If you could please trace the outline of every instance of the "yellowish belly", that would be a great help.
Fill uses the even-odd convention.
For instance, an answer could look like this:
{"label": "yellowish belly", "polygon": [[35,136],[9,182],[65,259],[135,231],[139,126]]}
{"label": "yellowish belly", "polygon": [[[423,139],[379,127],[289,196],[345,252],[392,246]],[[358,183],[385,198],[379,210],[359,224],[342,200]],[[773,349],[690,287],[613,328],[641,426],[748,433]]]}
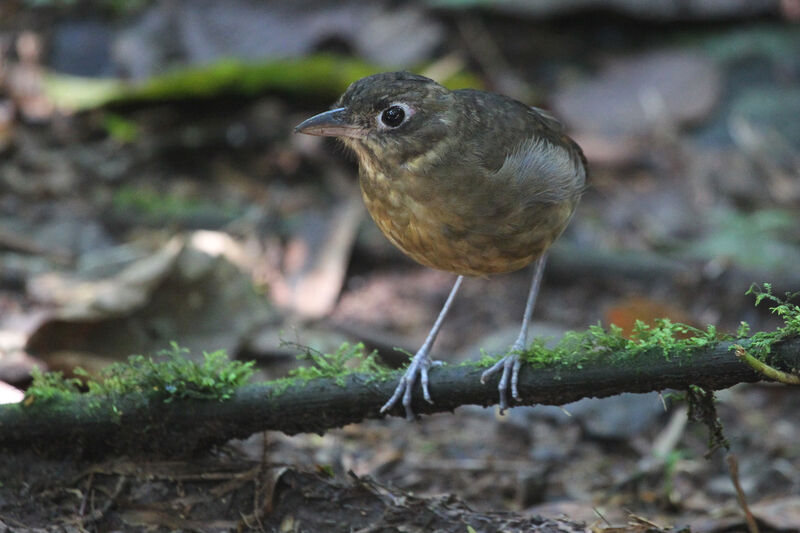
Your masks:
{"label": "yellowish belly", "polygon": [[571,215],[573,206],[561,205],[547,205],[527,212],[497,213],[494,220],[470,220],[468,215],[441,208],[441,202],[426,202],[422,199],[415,199],[397,190],[365,186],[362,180],[362,194],[368,211],[385,236],[402,251],[421,264],[434,268],[459,274],[477,276],[509,272],[523,268],[541,256],[564,229]]}

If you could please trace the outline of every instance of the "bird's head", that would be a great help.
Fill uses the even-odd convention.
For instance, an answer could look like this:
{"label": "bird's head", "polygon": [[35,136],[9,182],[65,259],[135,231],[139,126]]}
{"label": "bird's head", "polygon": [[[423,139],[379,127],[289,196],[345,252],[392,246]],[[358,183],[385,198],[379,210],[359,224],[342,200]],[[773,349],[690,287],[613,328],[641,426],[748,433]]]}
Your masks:
{"label": "bird's head", "polygon": [[449,132],[454,118],[452,111],[454,99],[451,92],[429,78],[404,72],[391,72],[369,76],[352,83],[331,110],[312,117],[297,126],[295,132],[313,135],[337,137],[355,151],[362,163],[385,166],[399,165],[428,151]]}

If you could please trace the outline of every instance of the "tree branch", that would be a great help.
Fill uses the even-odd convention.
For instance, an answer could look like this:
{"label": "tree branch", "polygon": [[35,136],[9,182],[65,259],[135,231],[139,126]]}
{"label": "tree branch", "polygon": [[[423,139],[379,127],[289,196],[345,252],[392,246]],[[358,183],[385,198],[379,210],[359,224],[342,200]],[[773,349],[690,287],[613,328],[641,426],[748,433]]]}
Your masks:
{"label": "tree branch", "polygon": [[704,288],[718,294],[739,298],[743,297],[739,287],[747,286],[755,280],[770,280],[776,294],[794,291],[800,284],[800,272],[795,268],[777,269],[755,269],[731,265],[725,268],[724,272],[710,276],[704,273],[702,261],[690,262],[651,252],[630,250],[610,250],[594,249],[574,246],[565,241],[559,241],[548,255],[548,267],[545,273],[545,279],[568,283],[575,279],[590,276],[594,279],[615,282],[622,278],[648,283],[672,281],[678,285],[698,287],[702,284]]}
{"label": "tree branch", "polygon": [[[291,435],[302,432],[317,432],[370,418],[380,418],[379,409],[392,392],[400,375],[395,373],[390,380],[381,381],[363,374],[346,375],[341,386],[334,378],[322,378],[281,387],[268,383],[242,386],[228,401],[184,400],[164,404],[163,398],[142,394],[107,397],[80,395],[67,402],[0,405],[0,446],[8,449],[37,447],[49,453],[77,452],[94,456],[110,453],[143,453],[159,455],[188,454],[234,438],[243,438],[262,430],[277,430]],[[526,405],[539,404],[561,405],[586,397],[605,397],[625,392],[640,393],[668,389],[684,389],[693,384],[711,390],[723,389],[738,383],[759,381],[762,377],[737,358],[731,342],[721,342],[700,350],[672,350],[667,353],[655,348],[637,355],[635,361],[610,352],[580,365],[558,362],[539,368],[524,366],[520,374],[519,390]],[[448,411],[465,404],[488,406],[497,402],[496,380],[482,386],[479,377],[484,368],[476,365],[434,367],[430,373],[430,388],[435,404],[424,403],[415,385],[414,408],[419,415]],[[788,369],[800,369],[800,336],[772,343],[770,360],[773,366]],[[751,341],[739,339],[735,344],[747,348]],[[396,408],[391,415],[402,416],[402,409]]]}

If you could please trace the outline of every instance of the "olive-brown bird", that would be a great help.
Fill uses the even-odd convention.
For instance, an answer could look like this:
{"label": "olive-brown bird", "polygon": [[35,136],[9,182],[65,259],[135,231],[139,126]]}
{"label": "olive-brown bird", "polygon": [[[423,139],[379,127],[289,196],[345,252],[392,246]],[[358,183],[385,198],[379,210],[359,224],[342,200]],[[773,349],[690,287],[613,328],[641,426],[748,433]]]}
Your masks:
{"label": "olive-brown bird", "polygon": [[427,266],[459,275],[431,331],[381,412],[389,410],[401,397],[408,418],[412,420],[411,391],[419,375],[425,400],[431,402],[428,386],[428,370],[432,363],[429,352],[464,276],[482,276],[513,271],[536,262],[520,333],[509,354],[482,374],[481,381],[503,369],[498,386],[501,412],[506,409],[509,380],[513,398],[519,400],[517,385],[521,362],[519,352],[526,346],[528,325],[538,290],[548,248],[566,228],[587,182],[586,161],[579,146],[563,132],[561,123],[543,111],[498,94],[468,89],[450,91],[428,78],[404,72],[376,74],[353,82],[331,110],[307,119],[294,130],[305,134],[337,137],[356,153],[360,166],[359,179],[363,198],[369,213],[387,238],[410,257]]}

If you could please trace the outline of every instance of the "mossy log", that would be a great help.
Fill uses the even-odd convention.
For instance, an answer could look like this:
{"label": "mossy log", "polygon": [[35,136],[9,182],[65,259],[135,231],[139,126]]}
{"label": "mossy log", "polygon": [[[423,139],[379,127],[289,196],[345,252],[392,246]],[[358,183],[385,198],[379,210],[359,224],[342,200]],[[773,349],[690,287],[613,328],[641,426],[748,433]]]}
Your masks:
{"label": "mossy log", "polygon": [[[162,397],[134,394],[111,397],[87,394],[75,395],[67,401],[38,402],[0,406],[0,449],[35,448],[49,454],[74,453],[96,457],[110,453],[145,454],[164,456],[192,454],[233,438],[243,438],[260,431],[275,430],[290,434],[324,431],[369,418],[382,418],[379,409],[393,391],[400,374],[396,373],[385,379],[359,374],[282,384],[268,383],[243,385],[227,401],[183,400],[165,403]],[[640,353],[634,359],[607,354],[596,360],[575,365],[560,362],[537,368],[524,366],[520,374],[519,389],[523,401],[517,405],[549,404],[560,405],[586,397],[606,397],[625,392],[639,393],[669,389],[684,390],[692,384],[711,390],[723,389],[742,382],[756,382],[763,378],[735,355],[733,345],[749,346],[750,339],[742,339],[735,342],[721,342],[690,351],[653,349]],[[483,386],[479,380],[483,365],[435,366],[430,373],[430,388],[435,404],[425,403],[416,385],[413,406],[416,413],[425,414],[449,411],[466,404],[489,406],[497,402],[496,378]],[[770,363],[781,369],[800,369],[800,338],[793,337],[775,342],[771,347]],[[402,407],[397,407],[389,415],[403,416]]]}

